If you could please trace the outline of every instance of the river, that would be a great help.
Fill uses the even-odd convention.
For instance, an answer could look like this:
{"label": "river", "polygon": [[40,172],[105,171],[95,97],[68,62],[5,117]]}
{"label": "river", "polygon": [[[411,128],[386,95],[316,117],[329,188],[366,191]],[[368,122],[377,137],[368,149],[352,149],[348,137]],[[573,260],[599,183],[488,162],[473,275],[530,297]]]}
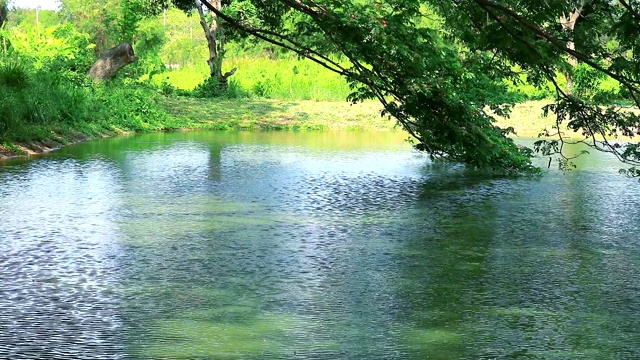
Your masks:
{"label": "river", "polygon": [[0,358],[17,359],[639,359],[640,351],[640,183],[617,174],[620,163],[600,153],[580,158],[574,171],[565,174],[551,168],[542,178],[492,179],[470,176],[459,166],[432,164],[425,155],[414,152],[398,133],[182,132],[112,138],[75,145],[33,159],[14,159],[0,164]]}

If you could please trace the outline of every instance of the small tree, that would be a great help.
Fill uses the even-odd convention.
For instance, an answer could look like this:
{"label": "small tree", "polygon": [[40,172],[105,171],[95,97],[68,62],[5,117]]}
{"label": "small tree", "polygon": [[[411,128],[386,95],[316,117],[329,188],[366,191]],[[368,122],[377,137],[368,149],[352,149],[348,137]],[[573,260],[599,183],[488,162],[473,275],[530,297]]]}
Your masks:
{"label": "small tree", "polygon": [[[195,6],[198,13],[201,25],[204,31],[208,46],[209,54],[208,64],[210,69],[210,77],[217,79],[218,83],[222,88],[226,88],[228,78],[235,73],[236,68],[223,74],[222,71],[222,66],[225,53],[225,30],[215,14],[210,17],[210,21],[207,21],[207,17],[205,13],[205,7],[200,0],[195,0]],[[220,11],[222,10],[222,0],[214,0],[210,2],[213,7]]]}
{"label": "small tree", "polygon": [[173,3],[180,9],[186,12],[196,10],[198,14],[199,22],[204,32],[208,47],[209,57],[207,61],[210,71],[210,77],[216,80],[220,87],[226,88],[229,77],[235,73],[235,68],[228,72],[223,73],[222,69],[225,53],[226,35],[226,30],[218,15],[209,8],[213,8],[218,12],[226,11],[228,9],[243,3],[249,3],[251,2],[240,0],[214,0],[207,2],[205,6],[201,0],[173,0]]}

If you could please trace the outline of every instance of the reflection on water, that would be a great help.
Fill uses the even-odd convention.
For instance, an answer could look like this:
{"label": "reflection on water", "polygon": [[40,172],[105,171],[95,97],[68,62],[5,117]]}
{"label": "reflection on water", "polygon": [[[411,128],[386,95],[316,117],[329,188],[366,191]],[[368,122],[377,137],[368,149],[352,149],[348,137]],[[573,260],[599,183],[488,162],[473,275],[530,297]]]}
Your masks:
{"label": "reflection on water", "polygon": [[617,164],[607,157],[591,156],[578,171],[566,174],[551,171],[541,179],[479,179],[464,174],[456,167],[432,164],[402,142],[402,136],[385,133],[175,133],[111,139],[81,144],[31,161],[15,160],[0,167],[0,358],[285,359],[550,359],[639,358],[640,312],[639,246],[636,234],[640,229],[639,190],[636,181],[616,175]]}

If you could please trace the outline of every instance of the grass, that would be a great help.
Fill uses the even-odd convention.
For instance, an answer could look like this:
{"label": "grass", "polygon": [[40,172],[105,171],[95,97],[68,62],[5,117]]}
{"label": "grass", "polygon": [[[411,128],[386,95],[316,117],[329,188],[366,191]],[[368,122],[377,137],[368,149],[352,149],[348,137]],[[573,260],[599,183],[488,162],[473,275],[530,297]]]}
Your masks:
{"label": "grass", "polygon": [[[339,75],[325,69],[310,60],[293,58],[287,58],[274,60],[267,57],[233,57],[225,60],[224,72],[237,67],[237,72],[230,78],[251,97],[285,100],[343,101],[347,98],[350,92],[347,82]],[[191,66],[172,71],[164,72],[153,77],[152,82],[158,86],[165,82],[178,89],[185,90],[192,90],[209,76],[209,70],[206,64]]]}
{"label": "grass", "polygon": [[[310,130],[397,130],[395,121],[381,116],[381,105],[374,101],[351,105],[345,99],[350,90],[343,79],[309,61],[292,58],[272,60],[267,57],[236,57],[228,60],[227,65],[240,69],[232,78],[238,89],[236,98],[198,98],[174,96],[160,96],[156,90],[129,80],[120,80],[98,85],[88,82],[81,75],[54,71],[36,71],[20,59],[0,63],[0,158],[27,152],[41,152],[79,141],[122,133],[164,131],[184,129],[229,130],[280,130],[287,131]],[[546,101],[533,101],[516,105],[510,119],[499,118],[497,124],[502,127],[514,126],[518,136],[535,137],[544,128],[553,125],[553,119],[542,117],[542,107]],[[186,68],[156,76],[151,80],[166,88],[167,80],[175,87],[186,89],[196,87],[207,75],[207,66]]]}
{"label": "grass", "polygon": [[162,100],[163,105],[169,114],[183,119],[185,127],[199,129],[238,130],[252,129],[259,130],[394,130],[395,122],[380,116],[381,106],[376,102],[367,102],[359,104],[351,105],[345,101],[337,102],[319,102],[307,100],[297,101],[237,99],[199,99],[179,97],[170,97]]}
{"label": "grass", "polygon": [[[393,120],[380,116],[381,105],[373,101],[352,105],[345,101],[288,101],[268,99],[200,99],[173,96],[157,98],[158,109],[154,109],[150,116],[145,116],[145,109],[130,105],[139,115],[126,116],[115,111],[110,117],[93,121],[78,121],[70,124],[57,122],[33,128],[45,136],[31,141],[6,141],[0,144],[0,158],[17,155],[21,152],[35,153],[83,140],[129,132],[168,131],[186,129],[217,130],[268,130],[291,131],[318,130],[351,130],[394,131],[399,129]],[[513,126],[519,137],[535,137],[545,126],[550,127],[553,123],[553,118],[543,118],[541,108],[545,105],[546,101],[532,101],[516,105],[510,119],[499,118],[497,124],[502,127]],[[130,93],[124,91],[113,100],[123,102],[125,97],[131,97]],[[141,91],[140,96],[148,93]],[[165,116],[156,116],[165,112]]]}
{"label": "grass", "polygon": [[[185,127],[199,129],[238,130],[382,130],[400,130],[393,119],[384,118],[380,114],[382,107],[378,102],[373,101],[352,105],[345,101],[328,101],[322,102],[306,100],[298,101],[290,101],[263,99],[197,99],[181,97],[167,97],[160,101],[170,115],[182,118]],[[555,122],[553,117],[543,117],[542,108],[549,101],[529,101],[515,105],[510,118],[497,118],[496,126],[505,127],[513,126],[517,135],[523,137],[536,137],[545,127],[550,128]]]}
{"label": "grass", "polygon": [[550,100],[537,100],[535,101],[527,101],[522,103],[516,104],[509,118],[498,117],[495,124],[503,128],[510,127],[514,128],[517,136],[524,137],[537,137],[540,132],[545,128],[549,129],[555,124],[555,120],[553,116],[544,117],[542,107],[553,102]]}

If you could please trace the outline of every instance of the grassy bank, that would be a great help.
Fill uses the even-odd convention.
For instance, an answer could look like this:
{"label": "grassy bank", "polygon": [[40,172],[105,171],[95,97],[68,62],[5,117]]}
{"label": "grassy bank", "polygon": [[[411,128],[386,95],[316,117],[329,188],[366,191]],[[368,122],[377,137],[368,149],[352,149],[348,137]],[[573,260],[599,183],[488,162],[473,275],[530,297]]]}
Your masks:
{"label": "grassy bank", "polygon": [[550,100],[538,100],[536,101],[527,101],[522,103],[516,104],[509,118],[498,118],[495,124],[503,128],[510,127],[514,128],[517,136],[524,137],[537,137],[538,135],[545,127],[549,129],[555,124],[555,119],[552,115],[548,117],[544,117],[542,107],[554,101]]}
{"label": "grassy bank", "polygon": [[[393,130],[401,131],[394,120],[381,116],[382,105],[375,101],[352,105],[345,101],[288,101],[268,99],[199,99],[180,97],[168,97],[160,101],[168,113],[180,120],[184,127],[193,129],[234,130]],[[517,136],[528,137],[536,137],[544,127],[550,128],[554,123],[554,117],[543,117],[542,107],[550,101],[527,101],[515,106],[510,118],[498,118],[496,124],[501,127],[513,127],[516,131]]]}
{"label": "grassy bank", "polygon": [[[128,116],[118,109],[102,113],[100,118],[90,117],[71,122],[53,121],[31,125],[13,137],[9,133],[0,145],[0,158],[43,152],[80,141],[126,133],[181,130],[186,129],[215,130],[268,130],[291,131],[318,130],[350,130],[401,131],[395,125],[394,121],[380,116],[381,106],[376,102],[368,102],[352,105],[345,101],[289,101],[260,99],[199,99],[180,97],[163,97],[140,90],[137,99],[127,92],[118,97],[119,106],[123,106],[132,111]],[[535,137],[541,129],[552,124],[553,119],[541,117],[541,108],[546,102],[536,101],[523,103],[516,106],[510,119],[499,119],[498,124],[503,127],[510,126],[515,128],[519,137]],[[144,101],[152,101],[153,110],[144,105]],[[112,98],[115,90],[104,89]],[[141,99],[149,95],[152,99]]]}
{"label": "grassy bank", "polygon": [[[137,133],[191,129],[208,130],[278,130],[287,131],[310,130],[395,130],[394,122],[380,116],[380,106],[374,102],[352,105],[344,101],[338,102],[290,101],[235,99],[198,99],[178,97],[163,97],[147,92],[153,105],[147,107],[135,105],[140,99],[120,97],[117,108],[110,112],[99,112],[90,117],[68,121],[51,121],[31,123],[16,131],[5,133],[0,144],[0,158],[5,158],[44,152],[80,141],[128,133]],[[127,113],[122,107],[132,110]]]}

